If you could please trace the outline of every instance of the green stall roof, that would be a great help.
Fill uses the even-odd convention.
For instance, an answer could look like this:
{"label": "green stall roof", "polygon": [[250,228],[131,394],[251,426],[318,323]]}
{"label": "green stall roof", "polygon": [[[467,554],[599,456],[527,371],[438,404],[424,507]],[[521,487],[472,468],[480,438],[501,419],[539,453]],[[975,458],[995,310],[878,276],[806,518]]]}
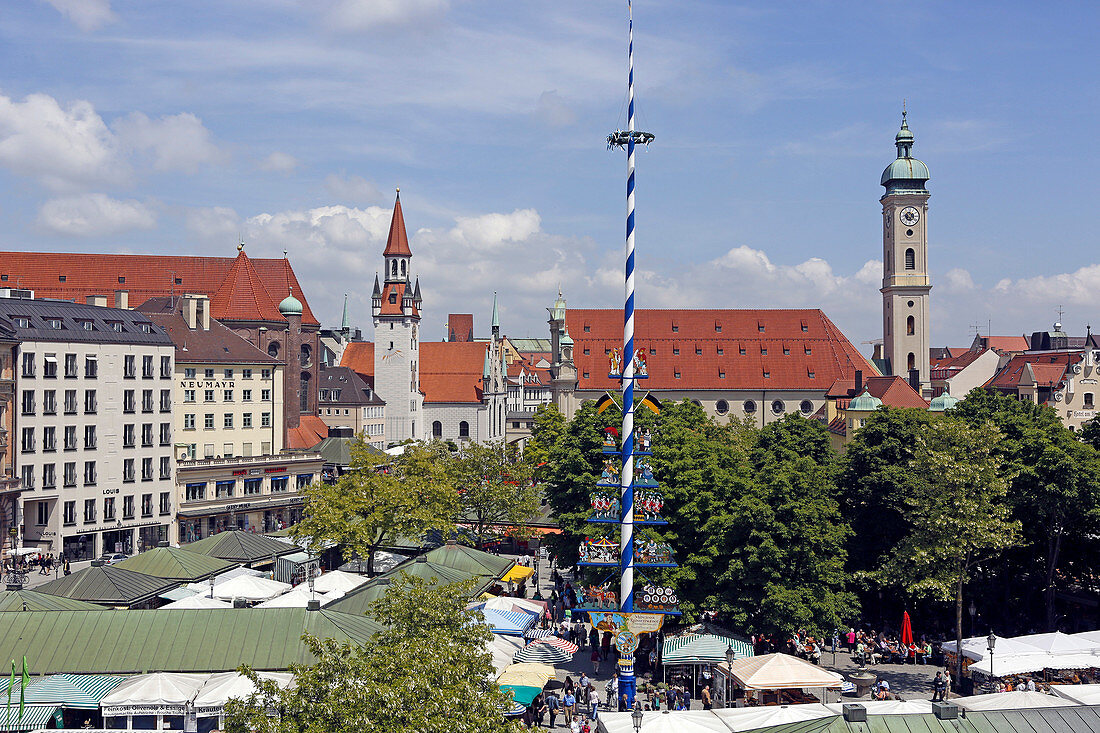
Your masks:
{"label": "green stall roof", "polygon": [[127,678],[123,676],[90,674],[86,675],[60,674],[40,678],[31,683],[26,690],[26,699],[28,703],[57,705],[66,708],[98,710],[100,700]]}
{"label": "green stall roof", "polygon": [[183,549],[170,547],[156,547],[119,562],[113,566],[147,575],[182,582],[198,582],[236,567],[237,563]]}
{"label": "green stall roof", "polygon": [[973,712],[960,710],[956,720],[940,720],[933,714],[867,715],[867,722],[847,722],[840,716],[769,726],[744,733],[1094,733],[1100,730],[1100,707],[1092,706],[1041,708]]}
{"label": "green stall roof", "polygon": [[311,663],[313,658],[299,638],[307,632],[319,637],[362,643],[383,627],[369,619],[327,610],[311,611],[300,608],[241,609],[50,611],[0,614],[0,659],[18,659],[25,655],[32,675],[62,674],[138,674],[155,671],[192,672],[233,671],[243,663],[260,670],[286,670],[291,663]]}
{"label": "green stall roof", "polygon": [[496,576],[486,576],[468,572],[427,560],[425,555],[405,562],[384,574],[350,591],[340,598],[325,604],[325,608],[345,613],[359,615],[364,614],[372,603],[388,589],[388,584],[399,578],[402,572],[429,582],[454,583],[474,578],[479,581],[472,592],[472,596],[480,595],[493,581]]}
{"label": "green stall roof", "polygon": [[237,530],[231,530],[216,534],[184,546],[184,550],[238,563],[248,563],[269,560],[273,557],[301,551],[302,547],[259,534]]}
{"label": "green stall roof", "polygon": [[0,612],[45,611],[72,610],[100,610],[101,606],[87,602],[39,592],[32,590],[23,589],[16,591],[0,591]]}
{"label": "green stall roof", "polygon": [[143,574],[112,565],[94,565],[37,587],[37,592],[104,605],[121,606],[133,605],[151,599],[176,586],[178,582]]}
{"label": "green stall roof", "polygon": [[429,562],[454,568],[475,575],[490,576],[494,579],[498,579],[510,570],[515,563],[512,559],[475,549],[461,544],[450,542],[427,552],[425,556]]}

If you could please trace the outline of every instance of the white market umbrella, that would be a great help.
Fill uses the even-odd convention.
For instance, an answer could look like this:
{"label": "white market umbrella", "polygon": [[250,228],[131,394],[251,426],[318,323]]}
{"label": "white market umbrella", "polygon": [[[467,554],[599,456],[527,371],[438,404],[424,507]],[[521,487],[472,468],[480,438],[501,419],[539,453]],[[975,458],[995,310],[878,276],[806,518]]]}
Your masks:
{"label": "white market umbrella", "polygon": [[157,610],[190,609],[221,609],[232,608],[232,604],[228,602],[196,594],[167,604]]}
{"label": "white market umbrella", "polygon": [[[724,722],[715,715],[715,711],[692,710],[688,711],[662,711],[644,711],[639,733],[729,733],[730,729]],[[608,733],[635,733],[631,712],[613,713],[599,711],[600,728]]]}
{"label": "white market umbrella", "polygon": [[[871,700],[858,702],[865,707],[868,715],[893,715],[926,714],[933,712],[931,700]],[[829,703],[824,706],[838,714],[843,714],[843,703]]]}
{"label": "white market umbrella", "polygon": [[986,694],[967,697],[952,698],[951,702],[967,710],[977,711],[1074,706],[1078,703],[1057,696],[1038,692],[1015,692],[1010,692]]}
{"label": "white market umbrella", "polygon": [[36,547],[21,547],[19,548],[12,548],[7,551],[7,555],[21,557],[31,555],[38,554],[42,551]]}
{"label": "white market umbrella", "polygon": [[484,650],[491,654],[493,666],[497,673],[512,664],[512,658],[519,651],[524,648],[525,644],[522,638],[494,635],[492,640],[485,645]]}
{"label": "white market umbrella", "polygon": [[136,676],[121,683],[100,700],[100,706],[104,717],[134,715],[176,715],[184,713],[186,704],[192,700],[209,676],[205,674],[157,673]]}
{"label": "white market umbrella", "polygon": [[314,588],[317,593],[327,593],[333,591],[339,591],[346,592],[359,586],[367,582],[369,580],[362,576],[338,570],[334,570],[318,576],[314,580]]}
{"label": "white market umbrella", "polygon": [[783,724],[803,722],[840,715],[819,702],[809,704],[783,705],[761,707],[729,708],[714,709],[713,713],[732,731],[746,731]]}
{"label": "white market umbrella", "polygon": [[774,653],[734,660],[732,665],[721,664],[742,687],[748,689],[839,688],[844,680],[841,675],[829,671],[795,656],[779,653]]}
{"label": "white market umbrella", "polygon": [[[1017,655],[1041,653],[1041,649],[1031,644],[1022,642],[1017,638],[998,638],[995,647],[995,657],[1011,655]],[[964,656],[973,660],[982,660],[988,656],[988,642],[986,636],[963,639],[962,646]],[[949,641],[942,645],[942,651],[954,653],[957,646],[955,641]]]}
{"label": "white market umbrella", "polygon": [[[1073,635],[1068,635],[1061,632],[1053,632],[1014,637],[1014,641],[1031,645],[1036,647],[1042,651],[1054,654],[1069,653],[1090,653],[1100,648],[1100,642]],[[1000,639],[995,646],[995,654],[1000,652]]]}
{"label": "white market umbrella", "polygon": [[1059,697],[1076,702],[1083,705],[1100,705],[1100,684],[1076,684],[1055,685],[1051,684],[1051,691]]}
{"label": "white market umbrella", "polygon": [[331,595],[319,593],[311,593],[306,585],[302,584],[288,592],[265,601],[256,605],[257,608],[306,608],[309,600],[315,599],[322,603],[340,596],[337,594]]}
{"label": "white market umbrella", "polygon": [[225,600],[242,599],[246,601],[265,601],[285,593],[291,589],[291,585],[263,578],[248,576],[240,576],[214,586],[213,593],[214,598]]}
{"label": "white market umbrella", "polygon": [[[215,586],[219,585],[235,578],[244,576],[255,577],[265,577],[269,574],[263,572],[243,567],[244,566],[232,569],[213,577]],[[188,584],[182,587],[188,590],[192,590],[196,593],[209,595],[210,591],[210,579],[207,580]]]}
{"label": "white market umbrella", "polygon": [[[199,715],[222,714],[225,706],[231,698],[240,699],[247,698],[258,689],[250,679],[235,672],[211,674],[208,679],[198,691],[193,700],[194,711]],[[293,681],[293,675],[289,673],[261,672],[257,675],[263,680],[272,680],[280,687],[285,688],[290,687]]]}

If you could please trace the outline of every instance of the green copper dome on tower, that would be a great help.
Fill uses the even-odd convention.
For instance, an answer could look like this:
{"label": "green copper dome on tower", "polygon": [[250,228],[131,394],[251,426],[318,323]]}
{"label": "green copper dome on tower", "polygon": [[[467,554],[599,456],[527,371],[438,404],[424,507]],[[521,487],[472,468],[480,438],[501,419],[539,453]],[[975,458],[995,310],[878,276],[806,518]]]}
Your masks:
{"label": "green copper dome on tower", "polygon": [[929,407],[929,411],[942,412],[952,408],[961,401],[947,392],[944,393],[932,399]]}
{"label": "green copper dome on tower", "polygon": [[883,405],[882,400],[871,395],[866,389],[862,394],[852,399],[851,400],[847,409],[850,411],[864,411],[871,412],[876,410]]}
{"label": "green copper dome on tower", "polygon": [[286,297],[279,303],[278,308],[279,312],[284,316],[295,315],[302,315],[303,311],[303,306],[301,302],[291,294]]}
{"label": "green copper dome on tower", "polygon": [[903,110],[903,119],[901,128],[895,137],[895,143],[897,150],[897,159],[890,164],[883,172],[880,182],[886,189],[886,195],[898,193],[927,193],[925,185],[930,176],[927,166],[921,161],[912,157],[912,148],[914,141],[914,137],[907,125],[906,114]]}

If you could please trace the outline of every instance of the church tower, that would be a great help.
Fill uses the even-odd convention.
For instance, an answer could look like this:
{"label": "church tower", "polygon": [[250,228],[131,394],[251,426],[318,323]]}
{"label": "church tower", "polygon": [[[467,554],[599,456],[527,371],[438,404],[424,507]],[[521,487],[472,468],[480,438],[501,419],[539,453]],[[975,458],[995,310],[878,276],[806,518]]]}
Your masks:
{"label": "church tower", "polygon": [[902,125],[895,139],[898,157],[883,172],[880,183],[887,190],[881,198],[883,218],[883,252],[884,274],[881,292],[883,296],[883,333],[886,374],[902,376],[912,383],[911,374],[915,371],[921,393],[930,392],[929,355],[930,344],[929,295],[931,288],[927,265],[927,203],[929,195],[925,185],[930,176],[926,164],[911,156],[914,137],[907,126],[906,115],[904,111]]}
{"label": "church tower", "polygon": [[384,276],[381,284],[376,276],[372,298],[372,310],[375,333],[374,342],[374,389],[385,402],[385,428],[387,440],[394,441],[423,438],[424,433],[423,417],[423,398],[419,383],[419,331],[421,300],[418,277],[414,285],[411,281],[411,256],[398,190],[386,247],[384,251]]}

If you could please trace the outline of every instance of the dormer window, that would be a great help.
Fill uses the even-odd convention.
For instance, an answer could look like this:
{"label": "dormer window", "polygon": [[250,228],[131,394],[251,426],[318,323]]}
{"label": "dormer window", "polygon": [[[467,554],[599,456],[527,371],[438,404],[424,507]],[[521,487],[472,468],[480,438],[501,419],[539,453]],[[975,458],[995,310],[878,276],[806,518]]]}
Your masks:
{"label": "dormer window", "polygon": [[[391,292],[389,296],[389,303],[392,304],[396,304],[397,300],[397,296],[396,292]],[[396,264],[395,262],[395,266],[396,268]]]}
{"label": "dormer window", "polygon": [[62,330],[62,320],[57,318],[47,318],[46,321],[47,327],[54,330]]}

